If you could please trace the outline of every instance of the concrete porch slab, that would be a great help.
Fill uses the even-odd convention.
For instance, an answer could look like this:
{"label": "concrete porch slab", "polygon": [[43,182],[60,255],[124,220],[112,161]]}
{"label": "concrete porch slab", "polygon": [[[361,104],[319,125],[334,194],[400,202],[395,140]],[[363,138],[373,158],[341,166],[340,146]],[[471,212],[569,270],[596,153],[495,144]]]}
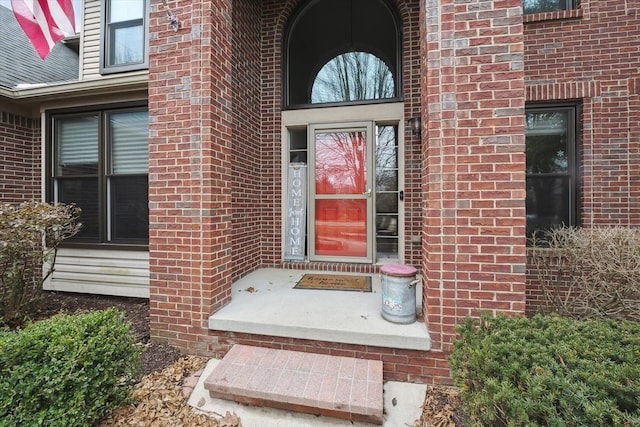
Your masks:
{"label": "concrete porch slab", "polygon": [[[239,280],[232,285],[232,301],[209,318],[209,329],[234,332],[362,345],[415,350],[431,350],[431,341],[425,324],[420,322],[404,325],[392,323],[381,317],[381,279],[379,274],[372,275],[372,293],[362,292],[326,290],[292,289],[302,276],[310,271],[269,268],[257,270]],[[421,288],[417,287],[417,310],[420,310]],[[339,272],[334,274],[359,274]]]}

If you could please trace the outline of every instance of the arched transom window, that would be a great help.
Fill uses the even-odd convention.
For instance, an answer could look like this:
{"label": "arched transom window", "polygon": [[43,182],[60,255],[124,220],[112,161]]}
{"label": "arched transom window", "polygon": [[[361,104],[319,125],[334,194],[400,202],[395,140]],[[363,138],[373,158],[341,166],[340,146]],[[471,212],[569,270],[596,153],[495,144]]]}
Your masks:
{"label": "arched transom window", "polygon": [[392,8],[383,0],[313,0],[304,4],[293,16],[285,38],[284,54],[285,68],[285,107],[293,108],[313,104],[352,104],[390,100],[398,101],[400,90],[400,46],[401,40],[399,21]]}

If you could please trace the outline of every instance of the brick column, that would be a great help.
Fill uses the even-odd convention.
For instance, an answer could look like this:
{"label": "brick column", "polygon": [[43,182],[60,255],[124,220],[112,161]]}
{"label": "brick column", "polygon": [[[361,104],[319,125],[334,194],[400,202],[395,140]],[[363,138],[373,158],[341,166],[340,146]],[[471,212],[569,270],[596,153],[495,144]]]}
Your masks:
{"label": "brick column", "polygon": [[423,258],[425,315],[435,350],[448,351],[455,334],[454,327],[468,315],[476,315],[479,311],[515,313],[524,313],[526,248],[525,231],[525,176],[523,34],[521,0],[481,0],[472,2],[461,0],[425,0],[421,14],[422,52],[422,98],[424,131],[422,152],[423,160]]}
{"label": "brick column", "polygon": [[176,0],[168,2],[168,6],[182,24],[177,33],[172,30],[161,2],[152,2],[150,25],[149,106],[150,125],[149,154],[150,252],[150,302],[152,338],[181,348],[192,353],[206,354],[209,350],[206,341],[208,316],[231,299],[231,28],[231,0],[208,1]]}

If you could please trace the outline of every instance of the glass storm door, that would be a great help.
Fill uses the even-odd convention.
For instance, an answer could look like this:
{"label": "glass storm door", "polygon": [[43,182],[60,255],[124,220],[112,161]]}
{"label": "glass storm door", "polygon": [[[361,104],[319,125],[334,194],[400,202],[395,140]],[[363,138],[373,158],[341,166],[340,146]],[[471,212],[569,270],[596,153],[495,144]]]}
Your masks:
{"label": "glass storm door", "polygon": [[356,262],[372,262],[372,233],[373,215],[372,190],[372,147],[373,135],[371,123],[350,123],[337,126],[315,125],[310,127],[310,168],[309,193],[311,197],[310,210],[310,259],[325,261]]}

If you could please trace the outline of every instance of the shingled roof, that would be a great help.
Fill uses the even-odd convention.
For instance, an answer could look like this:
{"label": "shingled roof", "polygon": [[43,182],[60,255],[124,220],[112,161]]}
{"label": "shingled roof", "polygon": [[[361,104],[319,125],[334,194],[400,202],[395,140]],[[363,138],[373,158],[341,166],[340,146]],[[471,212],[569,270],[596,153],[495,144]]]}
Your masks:
{"label": "shingled roof", "polygon": [[44,61],[39,57],[28,39],[18,24],[11,10],[5,7],[0,6],[0,86],[14,88],[20,84],[30,84],[49,83],[78,80],[79,68],[79,59],[77,52],[61,43],[57,43]]}

